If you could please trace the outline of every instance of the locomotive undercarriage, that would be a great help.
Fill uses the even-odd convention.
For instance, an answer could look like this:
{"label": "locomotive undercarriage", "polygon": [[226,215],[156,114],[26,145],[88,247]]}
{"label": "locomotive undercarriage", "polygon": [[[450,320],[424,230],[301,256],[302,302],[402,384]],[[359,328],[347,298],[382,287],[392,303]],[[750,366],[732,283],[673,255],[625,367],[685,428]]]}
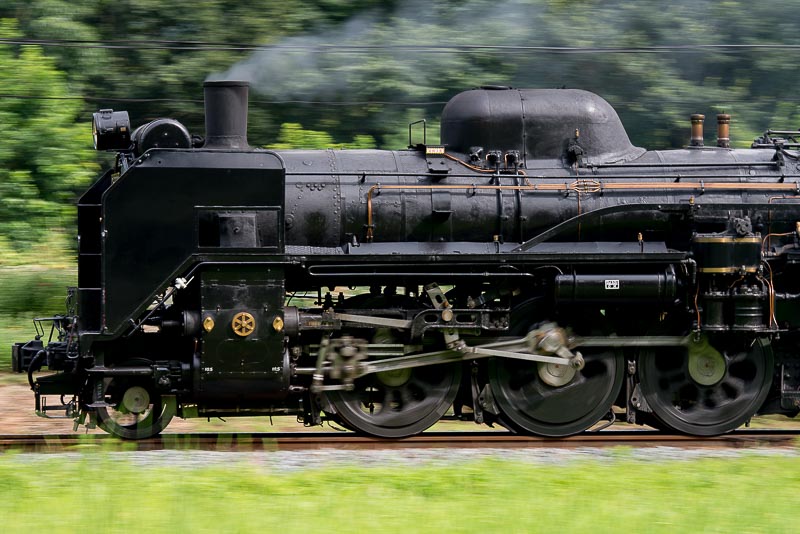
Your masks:
{"label": "locomotive undercarriage", "polygon": [[[455,349],[382,359],[372,362],[367,354],[362,369],[370,378],[358,377],[357,365],[353,366],[354,385],[333,385],[334,394],[324,393],[326,412],[350,428],[385,437],[417,433],[430,424],[422,417],[410,423],[402,417],[404,404],[414,397],[413,369],[423,361],[461,361],[461,387],[439,375],[424,388],[426,402],[431,412],[455,399],[454,413],[481,423],[498,423],[519,432],[550,436],[564,436],[588,429],[603,418],[626,417],[629,422],[638,422],[699,435],[710,435],[728,431],[746,422],[759,408],[772,387],[772,356],[763,332],[742,333],[734,343],[728,335],[721,350],[716,349],[707,334],[691,331],[688,320],[680,330],[666,324],[674,321],[671,316],[685,314],[679,307],[656,313],[650,321],[641,321],[631,332],[647,329],[647,333],[636,335],[618,335],[626,330],[624,323],[628,310],[585,308],[546,313],[553,308],[540,295],[513,306],[509,313],[509,327],[496,342],[486,343],[486,338],[468,338],[461,351]],[[580,329],[592,324],[590,332],[563,328],[559,324]],[[450,363],[451,376],[458,377],[459,368]],[[543,321],[548,316],[559,322]],[[446,331],[442,342],[449,343]],[[506,354],[516,349],[517,355]]]}
{"label": "locomotive undercarriage", "polygon": [[[451,266],[463,271],[447,285],[413,283],[400,287],[380,283],[382,273],[372,273],[376,283],[366,286],[337,285],[328,276],[308,292],[289,287],[284,307],[271,328],[280,327],[287,380],[286,391],[271,398],[218,397],[197,390],[204,370],[203,343],[208,343],[197,304],[201,290],[190,282],[168,298],[156,301],[139,325],[121,341],[95,342],[91,360],[66,355],[69,342],[48,344],[50,369],[65,369],[50,382],[41,376],[36,384],[38,412],[44,415],[61,413],[125,438],[138,438],[159,433],[173,417],[226,417],[248,415],[293,415],[309,427],[329,421],[369,435],[398,438],[419,433],[447,415],[507,427],[518,432],[557,437],[569,435],[617,418],[692,434],[711,435],[729,431],[748,421],[758,411],[794,415],[797,411],[792,374],[780,370],[794,361],[784,356],[793,336],[774,319],[775,302],[791,303],[791,295],[774,295],[760,285],[760,272],[701,273],[689,258],[676,263],[585,265],[480,266]],[[42,399],[76,391],[75,376],[84,376],[79,395],[69,402],[50,407]],[[634,287],[638,290],[607,298],[618,284]],[[743,291],[720,292],[722,286],[745,287]],[[254,314],[253,321],[262,322],[271,318]],[[69,337],[68,321],[58,323]]]}

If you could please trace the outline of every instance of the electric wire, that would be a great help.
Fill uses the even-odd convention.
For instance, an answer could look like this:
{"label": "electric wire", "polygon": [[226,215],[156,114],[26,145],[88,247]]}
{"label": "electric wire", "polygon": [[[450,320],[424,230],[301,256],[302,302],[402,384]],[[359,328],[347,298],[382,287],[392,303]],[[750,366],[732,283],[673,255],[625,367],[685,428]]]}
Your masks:
{"label": "electric wire", "polygon": [[264,44],[215,42],[211,41],[152,40],[53,39],[18,38],[0,38],[0,44],[22,46],[65,47],[69,48],[92,49],[172,50],[181,51],[291,51],[310,53],[373,53],[377,51],[388,51],[394,53],[460,53],[483,52],[519,53],[592,54],[684,53],[695,52],[785,51],[800,50],[800,44],[771,43],[751,44],[733,44],[723,43],[709,44],[655,45],[631,47],[521,45],[461,44],[425,44],[413,45],[391,44]]}
{"label": "electric wire", "polygon": [[[0,93],[0,99],[43,100],[69,101],[108,102],[131,103],[188,103],[202,105],[203,99],[167,98],[141,98],[119,97],[77,96],[49,96],[27,95],[8,93]],[[445,105],[448,101],[334,101],[312,100],[269,100],[249,99],[250,104],[267,105],[320,105],[336,107],[344,107],[374,105],[407,107],[412,106],[422,106]]]}
{"label": "electric wire", "polygon": [[[416,45],[378,44],[360,44],[347,45],[339,44],[257,44],[191,40],[127,40],[31,38],[6,38],[0,38],[0,45],[53,47],[85,49],[160,50],[187,51],[236,51],[247,52],[270,51],[335,54],[372,53],[387,51],[394,53],[466,53],[483,52],[512,53],[601,54],[626,54],[684,52],[730,52],[774,50],[779,51],[800,50],[800,45],[779,43],[745,44],[712,44],[658,45],[634,47],[597,47],[465,44]],[[422,106],[445,105],[447,101],[426,101],[408,102],[386,101],[332,101],[289,99],[285,100],[252,100],[253,104],[272,105],[321,105],[335,107],[352,107],[368,105],[399,106]],[[74,100],[134,103],[202,103],[202,100],[170,98],[134,98],[86,96],[82,97],[59,97],[24,95],[9,93],[1,93],[0,98],[39,100]],[[719,104],[729,104],[732,102],[719,102]]]}

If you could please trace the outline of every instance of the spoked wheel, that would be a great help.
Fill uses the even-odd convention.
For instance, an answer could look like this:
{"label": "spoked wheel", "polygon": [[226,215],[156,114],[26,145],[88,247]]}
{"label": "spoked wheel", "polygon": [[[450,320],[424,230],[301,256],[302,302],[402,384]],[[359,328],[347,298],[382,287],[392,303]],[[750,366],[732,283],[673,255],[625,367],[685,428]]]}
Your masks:
{"label": "spoked wheel", "polygon": [[609,412],[620,390],[624,373],[624,361],[621,353],[614,351],[582,352],[586,366],[580,370],[574,370],[567,364],[561,365],[529,362],[504,358],[496,358],[489,363],[489,380],[494,397],[507,423],[518,431],[550,437],[561,437],[578,433],[591,427]]}
{"label": "spoked wheel", "polygon": [[105,378],[103,384],[103,399],[110,407],[96,407],[97,412],[98,426],[109,433],[124,439],[145,439],[159,434],[169,423],[176,412],[176,398],[172,396],[162,396],[156,392],[150,391],[142,384],[133,381],[117,378]]}
{"label": "spoked wheel", "polygon": [[639,378],[643,397],[659,421],[669,428],[692,435],[709,436],[721,434],[734,430],[752,417],[765,400],[771,386],[773,375],[773,356],[769,345],[761,339],[743,339],[718,345],[720,350],[714,347],[712,341],[704,337],[685,348],[663,349],[643,352],[639,358]]}
{"label": "spoked wheel", "polygon": [[438,421],[450,407],[458,391],[461,377],[461,363],[428,366],[374,374],[356,380],[354,391],[332,391],[324,394],[345,426],[362,433],[385,438],[402,438],[420,433]]}

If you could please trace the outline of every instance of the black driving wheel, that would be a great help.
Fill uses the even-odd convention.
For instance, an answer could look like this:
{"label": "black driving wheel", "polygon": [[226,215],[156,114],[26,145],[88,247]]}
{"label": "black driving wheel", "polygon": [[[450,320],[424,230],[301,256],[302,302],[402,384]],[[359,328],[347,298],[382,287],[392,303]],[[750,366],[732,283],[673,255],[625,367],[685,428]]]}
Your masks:
{"label": "black driving wheel", "polygon": [[102,399],[95,399],[96,402],[102,400],[108,405],[96,407],[98,426],[108,433],[124,439],[144,439],[152,437],[160,433],[169,423],[176,412],[176,400],[174,396],[162,396],[156,392],[151,391],[143,384],[122,378],[104,378],[103,383],[103,392]]}
{"label": "black driving wheel", "polygon": [[743,338],[723,343],[703,337],[692,341],[688,347],[652,350],[641,352],[638,365],[640,385],[643,397],[657,419],[666,427],[688,434],[703,436],[719,435],[736,429],[752,417],[763,403],[769,391],[773,376],[773,355],[769,345],[765,340]]}
{"label": "black driving wheel", "polygon": [[563,437],[581,432],[591,427],[609,412],[620,390],[624,373],[624,363],[622,354],[614,351],[598,351],[594,352],[582,352],[585,362],[584,368],[576,371],[565,365],[544,364],[505,358],[495,358],[489,364],[489,379],[494,397],[506,421],[514,430],[549,437]]}
{"label": "black driving wheel", "polygon": [[438,421],[450,407],[458,391],[461,377],[461,362],[453,364],[442,364],[382,373],[366,376],[355,381],[355,389],[351,391],[329,391],[325,396],[344,425],[361,433],[384,438],[402,438],[420,433]]}
{"label": "black driving wheel", "polygon": [[[502,414],[500,422],[514,431],[549,437],[563,437],[584,431],[602,419],[610,410],[620,391],[625,373],[624,358],[620,351],[597,349],[582,350],[578,348],[586,362],[582,370],[572,369],[565,361],[565,365],[539,363],[507,358],[493,358],[488,364],[489,382],[494,398]],[[525,336],[534,323],[533,318],[541,317],[548,306],[539,297],[518,305],[512,313],[512,325],[510,331],[514,336]],[[604,319],[598,315],[588,314],[584,317],[573,318],[574,324],[587,325],[592,333],[604,332]]]}

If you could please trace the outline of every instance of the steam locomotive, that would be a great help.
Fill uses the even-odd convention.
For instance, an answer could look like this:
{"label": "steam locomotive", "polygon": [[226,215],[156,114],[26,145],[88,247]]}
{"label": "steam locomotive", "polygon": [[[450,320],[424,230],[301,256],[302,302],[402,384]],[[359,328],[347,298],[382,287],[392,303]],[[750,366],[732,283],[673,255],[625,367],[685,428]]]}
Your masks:
{"label": "steam locomotive", "polygon": [[245,82],[205,82],[205,137],[193,136],[178,120],[158,119],[132,130],[127,112],[100,110],[93,118],[95,148],[116,151],[116,163],[78,201],[78,287],[69,289],[67,312],[38,321],[42,335],[12,348],[14,371],[28,373],[38,415],[67,417],[127,439],[159,434],[172,418],[291,415],[309,427],[329,420],[372,437],[399,438],[420,433],[447,415],[543,436],[567,436],[622,417],[627,421],[705,437],[732,431],[758,413],[794,416],[800,411],[800,241],[800,131],[768,131],[748,149],[729,148],[729,115],[719,115],[716,147],[704,145],[702,115],[693,115],[689,147],[651,152],[632,145],[614,109],[598,95],[578,90],[525,90],[490,86],[457,94],[443,109],[440,144],[417,143],[406,150],[267,150],[251,147],[246,139],[248,86]]}

